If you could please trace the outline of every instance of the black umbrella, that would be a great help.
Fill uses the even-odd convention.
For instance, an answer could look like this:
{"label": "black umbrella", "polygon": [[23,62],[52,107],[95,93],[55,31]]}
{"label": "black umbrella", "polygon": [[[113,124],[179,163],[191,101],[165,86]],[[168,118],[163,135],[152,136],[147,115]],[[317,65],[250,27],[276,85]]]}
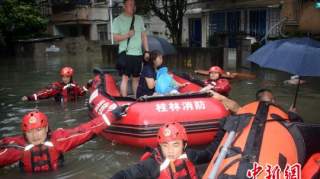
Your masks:
{"label": "black umbrella", "polygon": [[147,36],[148,40],[149,51],[157,50],[161,52],[164,55],[169,55],[177,53],[175,47],[166,40],[160,37],[158,37],[149,35]]}
{"label": "black umbrella", "polygon": [[[248,57],[248,60],[257,64],[262,67],[274,69],[287,72],[293,74],[301,76],[320,76],[320,42],[309,38],[291,38],[287,39],[277,40],[270,42],[263,46]],[[296,90],[293,106],[295,107],[297,97],[300,83],[300,77],[298,83]]]}

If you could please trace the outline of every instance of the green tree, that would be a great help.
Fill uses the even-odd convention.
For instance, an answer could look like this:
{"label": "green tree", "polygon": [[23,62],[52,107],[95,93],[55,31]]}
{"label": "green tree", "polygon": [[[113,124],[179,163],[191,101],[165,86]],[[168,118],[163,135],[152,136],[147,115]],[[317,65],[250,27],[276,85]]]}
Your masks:
{"label": "green tree", "polygon": [[182,35],[182,33],[183,17],[187,9],[187,0],[150,0],[149,3],[150,8],[154,13],[157,16],[163,21],[167,24],[166,25],[170,32],[170,36],[172,39],[174,44],[179,45],[181,45]]}
{"label": "green tree", "polygon": [[0,6],[0,31],[5,40],[7,46],[11,46],[14,41],[18,39],[35,37],[45,31],[48,23],[47,19],[41,16],[39,8],[36,3],[32,0],[4,0]]}

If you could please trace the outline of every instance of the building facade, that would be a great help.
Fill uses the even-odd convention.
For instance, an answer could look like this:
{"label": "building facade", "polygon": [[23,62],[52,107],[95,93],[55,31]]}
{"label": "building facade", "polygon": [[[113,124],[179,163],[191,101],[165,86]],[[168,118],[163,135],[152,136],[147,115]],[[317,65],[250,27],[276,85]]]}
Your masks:
{"label": "building facade", "polygon": [[284,32],[297,30],[299,27],[299,23],[304,6],[307,0],[223,0],[189,0],[188,10],[184,19],[183,38],[183,42],[185,45],[192,46],[205,47],[210,46],[210,40],[215,38],[214,35],[225,35],[229,37],[225,45],[231,48],[237,47],[237,36],[240,35],[250,36],[260,41],[268,32],[268,37],[276,37],[280,35]]}
{"label": "building facade", "polygon": [[[110,12],[109,14],[110,7],[109,0],[105,1],[99,0],[74,0],[67,3],[62,0],[44,0],[40,2],[41,6],[41,11],[43,15],[49,17],[50,21],[48,32],[54,35],[61,35],[65,37],[77,37],[82,36],[89,40],[98,41],[109,44],[111,43],[111,29]],[[169,33],[166,27],[165,23],[155,16],[146,15],[144,16],[145,26],[148,34],[162,37],[168,39]],[[112,0],[112,17],[113,19],[121,13],[123,5],[122,0]]]}
{"label": "building facade", "polygon": [[75,37],[84,36],[88,40],[92,40],[109,41],[108,33],[109,19],[108,7],[106,3],[96,0],[93,2],[89,0],[78,0],[74,1],[72,5],[55,2],[57,0],[52,0],[52,13],[50,17],[50,24],[49,31],[54,35],[62,35],[66,37]]}

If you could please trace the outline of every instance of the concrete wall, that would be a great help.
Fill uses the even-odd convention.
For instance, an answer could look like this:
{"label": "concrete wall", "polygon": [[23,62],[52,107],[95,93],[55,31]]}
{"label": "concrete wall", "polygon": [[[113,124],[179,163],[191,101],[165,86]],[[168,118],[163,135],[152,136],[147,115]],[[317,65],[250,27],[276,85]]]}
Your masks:
{"label": "concrete wall", "polygon": [[59,25],[68,25],[86,24],[90,25],[89,29],[88,39],[96,41],[99,40],[99,35],[97,29],[97,24],[106,23],[110,22],[109,21],[109,15],[108,11],[107,6],[103,5],[99,6],[95,6],[91,7],[88,6],[78,7],[70,11],[58,13],[51,16],[51,28],[47,31],[52,32],[53,35],[64,35],[59,29]]}
{"label": "concrete wall", "polygon": [[108,8],[103,6],[101,7],[94,7],[89,9],[88,16],[89,14],[88,20],[99,21],[105,21],[109,20],[109,15]]}
{"label": "concrete wall", "polygon": [[51,25],[52,29],[53,34],[52,32],[52,34],[56,36],[58,35],[62,35],[62,34],[59,30],[55,25]]}
{"label": "concrete wall", "polygon": [[310,32],[316,34],[320,34],[320,9],[315,9],[314,6],[314,2],[309,2],[303,6],[301,17],[299,23],[299,29],[305,32]]}
{"label": "concrete wall", "polygon": [[109,15],[107,7],[102,6],[100,7],[92,7],[85,6],[81,7],[78,7],[70,11],[67,11],[55,14],[52,14],[51,19],[51,21],[56,23],[57,22],[74,21],[78,20],[89,21],[106,21],[109,19]]}
{"label": "concrete wall", "polygon": [[284,0],[283,3],[284,1],[281,11],[281,17],[286,17],[288,18],[287,23],[289,25],[297,25],[298,23],[299,14],[297,14],[299,9],[298,8],[297,0]]}
{"label": "concrete wall", "polygon": [[59,13],[58,14],[54,14],[51,16],[51,20],[53,23],[70,21],[85,20],[89,20],[89,14],[90,8],[88,7],[78,7],[73,10]]}
{"label": "concrete wall", "polygon": [[203,14],[201,18],[202,28],[202,47],[207,47],[207,44],[209,43],[207,43],[209,35],[209,17],[207,13],[205,14]]}
{"label": "concrete wall", "polygon": [[[21,43],[16,45],[16,49],[15,49],[17,56],[36,57],[43,57],[49,55],[73,55],[87,53],[94,53],[94,55],[102,58],[101,53],[101,47],[99,43],[94,41],[88,41],[83,37],[77,37],[73,38],[65,38],[61,40],[49,41],[45,42],[29,43]],[[56,47],[60,48],[60,52],[56,53],[46,53],[46,48],[47,48],[54,44]]]}
{"label": "concrete wall", "polygon": [[161,37],[170,41],[170,31],[166,28],[166,24],[160,18],[156,16],[153,16],[149,18],[145,18],[144,21],[146,27],[146,31],[151,35],[155,35]]}
{"label": "concrete wall", "polygon": [[90,40],[96,41],[99,40],[97,28],[97,24],[96,23],[92,23],[90,27]]}
{"label": "concrete wall", "polygon": [[189,15],[185,15],[183,18],[183,22],[182,35],[182,46],[189,46],[189,17],[190,19]]}
{"label": "concrete wall", "polygon": [[[216,65],[223,66],[223,48],[221,47],[209,48],[198,48],[182,47],[178,47],[177,50],[177,54],[170,56],[165,56],[164,59],[164,63],[169,66],[170,69],[175,69],[179,70],[182,69],[185,71],[193,71],[196,69],[206,69],[211,66]],[[102,48],[102,54],[104,63],[109,64],[115,64],[117,57],[117,46],[115,45],[103,45]]]}

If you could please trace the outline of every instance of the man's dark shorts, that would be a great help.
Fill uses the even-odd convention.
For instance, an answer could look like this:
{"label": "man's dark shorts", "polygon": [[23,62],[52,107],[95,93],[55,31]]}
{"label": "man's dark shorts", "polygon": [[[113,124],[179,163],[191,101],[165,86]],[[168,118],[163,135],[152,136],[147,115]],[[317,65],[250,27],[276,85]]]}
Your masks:
{"label": "man's dark shorts", "polygon": [[118,69],[119,71],[120,76],[125,75],[131,77],[139,77],[141,72],[142,64],[142,56],[138,56],[126,55],[125,58],[125,63],[122,69]]}

